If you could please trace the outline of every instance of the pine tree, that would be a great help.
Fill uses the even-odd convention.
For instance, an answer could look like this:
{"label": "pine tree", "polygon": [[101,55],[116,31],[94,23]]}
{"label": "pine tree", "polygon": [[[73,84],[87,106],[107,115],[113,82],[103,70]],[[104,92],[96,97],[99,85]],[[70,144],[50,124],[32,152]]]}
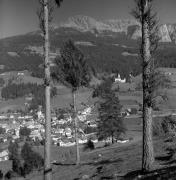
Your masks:
{"label": "pine tree", "polygon": [[3,173],[0,169],[0,180],[4,179],[3,178]]}
{"label": "pine tree", "polygon": [[9,159],[12,160],[20,158],[19,157],[19,146],[17,142],[15,140],[14,144],[11,140],[8,147],[9,155]]}
{"label": "pine tree", "polygon": [[57,5],[57,6],[61,7],[60,6],[63,1],[64,0],[55,0],[55,2]]}
{"label": "pine tree", "polygon": [[155,15],[152,11],[152,1],[154,0],[135,0],[136,4],[136,8],[133,12],[134,17],[141,23],[142,33],[141,54],[143,70],[143,148],[142,167],[143,171],[148,171],[152,169],[154,160],[153,142],[152,139],[152,113],[154,89],[156,84],[154,82],[154,75],[155,71],[154,66],[154,58],[153,56],[157,48],[159,39],[158,36],[158,30],[156,14]]}
{"label": "pine tree", "polygon": [[[49,6],[51,1],[45,0],[39,0],[41,7],[39,11],[37,12],[40,22],[40,27],[42,31],[44,38],[44,58],[45,76],[44,80],[45,88],[45,131],[45,155],[45,162],[44,179],[47,180],[51,180],[51,161],[50,157],[51,139],[51,117],[50,98],[50,73],[49,54],[49,49],[50,51],[49,42],[49,22],[53,21],[52,20],[52,16],[53,8],[52,6]],[[62,1],[62,0],[55,0],[55,2],[59,7]]]}
{"label": "pine tree", "polygon": [[77,92],[80,87],[86,87],[88,86],[91,79],[91,72],[82,52],[77,48],[71,40],[65,42],[64,46],[61,49],[61,57],[57,57],[56,60],[56,64],[57,66],[53,74],[53,78],[62,83],[68,87],[71,88],[72,92],[73,110],[73,117],[75,125],[75,135],[76,143],[77,155],[77,159],[76,164],[78,165],[80,162],[79,145],[78,132],[77,117],[76,96]]}
{"label": "pine tree", "polygon": [[112,90],[111,93],[110,93],[104,97],[103,101],[101,102],[99,107],[98,109],[99,113],[98,130],[98,136],[99,140],[107,139],[107,138],[111,137],[112,143],[114,143],[114,139],[117,139],[121,134],[125,133],[125,128],[123,122],[123,118],[121,115],[121,110],[122,106],[120,104],[119,99]]}

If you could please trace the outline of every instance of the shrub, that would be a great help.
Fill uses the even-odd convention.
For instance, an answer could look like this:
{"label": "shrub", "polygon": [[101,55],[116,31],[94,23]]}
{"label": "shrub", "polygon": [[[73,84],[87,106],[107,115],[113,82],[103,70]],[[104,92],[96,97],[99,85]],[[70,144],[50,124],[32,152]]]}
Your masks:
{"label": "shrub", "polygon": [[0,134],[4,134],[6,131],[6,129],[1,127],[0,128]]}
{"label": "shrub", "polygon": [[137,109],[135,108],[131,108],[131,113],[129,114],[137,114]]}
{"label": "shrub", "polygon": [[91,150],[95,149],[95,147],[93,142],[90,138],[87,142],[86,144],[85,142],[84,150],[90,149]]}
{"label": "shrub", "polygon": [[22,156],[25,162],[24,165],[25,172],[29,173],[29,169],[31,172],[33,169],[37,169],[42,167],[44,162],[43,163],[43,158],[37,153],[32,150],[30,146],[31,145],[29,145],[26,143],[25,143],[21,152],[21,156]]}
{"label": "shrub", "polygon": [[130,136],[129,141],[131,141],[135,138],[131,137]]}
{"label": "shrub", "polygon": [[176,123],[172,116],[168,116],[164,118],[162,122],[162,127],[164,132],[167,133],[171,133],[175,131],[175,127]]}
{"label": "shrub", "polygon": [[153,136],[160,136],[165,134],[162,127],[161,122],[162,124],[162,119],[159,119],[157,118],[153,120],[153,126],[152,124],[153,132]]}
{"label": "shrub", "polygon": [[19,146],[17,141],[14,142],[14,144],[11,140],[8,147],[9,154],[9,158],[10,160],[17,159],[18,158],[18,154]]}
{"label": "shrub", "polygon": [[111,143],[109,142],[105,142],[104,148],[105,147],[107,147],[111,145]]}
{"label": "shrub", "polygon": [[168,117],[159,118],[155,118],[153,121],[153,135],[156,136],[161,136],[163,135],[170,134],[174,133],[174,127],[176,124],[176,123],[173,118],[172,116],[166,116]]}
{"label": "shrub", "polygon": [[1,170],[0,171],[0,180],[4,179],[3,178],[3,174]]}
{"label": "shrub", "polygon": [[96,132],[97,132],[97,128],[95,127],[87,126],[84,130],[84,131],[86,134],[90,134]]}
{"label": "shrub", "polygon": [[29,128],[25,127],[20,127],[19,133],[21,138],[21,136],[25,136],[28,137],[30,135],[31,131]]}
{"label": "shrub", "polygon": [[8,180],[12,178],[13,171],[9,170],[5,175],[5,180]]}
{"label": "shrub", "polygon": [[12,167],[13,171],[20,175],[21,175],[22,168],[21,163],[19,159],[13,159],[12,163]]}

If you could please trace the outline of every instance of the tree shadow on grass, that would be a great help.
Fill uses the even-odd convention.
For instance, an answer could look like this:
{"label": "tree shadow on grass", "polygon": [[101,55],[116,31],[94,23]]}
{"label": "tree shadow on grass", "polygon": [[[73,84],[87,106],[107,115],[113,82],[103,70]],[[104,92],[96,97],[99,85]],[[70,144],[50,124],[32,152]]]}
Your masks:
{"label": "tree shadow on grass", "polygon": [[168,155],[164,156],[159,156],[155,157],[155,160],[162,161],[169,161],[172,157],[172,155]]}
{"label": "tree shadow on grass", "polygon": [[77,164],[75,163],[65,163],[59,162],[55,162],[51,164],[54,164],[52,165],[63,166],[72,166]]}
{"label": "tree shadow on grass", "polygon": [[119,158],[120,159],[111,160],[105,159],[107,160],[102,160],[98,161],[88,162],[82,163],[82,165],[96,165],[94,166],[101,165],[105,165],[115,163],[123,162],[123,159]]}
{"label": "tree shadow on grass", "polygon": [[131,180],[135,179],[136,180],[140,179],[145,180],[165,180],[169,179],[172,180],[176,179],[176,166],[170,166],[172,167],[167,167],[159,169],[154,170],[147,173],[143,173],[141,170],[133,171],[128,173],[120,179],[123,180]]}
{"label": "tree shadow on grass", "polygon": [[163,141],[166,143],[169,142],[173,142],[173,138],[169,138]]}
{"label": "tree shadow on grass", "polygon": [[[99,165],[103,165],[115,163],[123,162],[123,159],[119,158],[120,159],[110,160],[103,160],[97,161],[87,162],[83,162],[79,164],[81,165],[92,165],[96,166]],[[70,166],[77,165],[75,163],[71,163],[59,162],[55,162],[51,164],[54,164],[52,165],[63,166]]]}

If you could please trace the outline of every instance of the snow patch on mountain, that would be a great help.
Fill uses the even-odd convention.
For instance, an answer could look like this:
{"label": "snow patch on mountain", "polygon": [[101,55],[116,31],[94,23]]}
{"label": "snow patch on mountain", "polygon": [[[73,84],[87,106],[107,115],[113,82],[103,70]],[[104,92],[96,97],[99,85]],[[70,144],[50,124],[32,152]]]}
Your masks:
{"label": "snow patch on mountain", "polygon": [[97,46],[93,44],[94,43],[83,41],[78,41],[74,42],[75,45],[88,46]]}
{"label": "snow patch on mountain", "polygon": [[[127,20],[116,19],[100,21],[90,17],[81,15],[77,15],[68,19],[65,23],[60,24],[59,28],[60,27],[64,27],[73,28],[79,31],[84,32],[89,32],[93,33],[98,37],[99,34],[106,36],[112,36],[111,32],[112,33],[124,33],[128,36],[127,37],[131,39],[136,40],[141,37],[142,34],[141,29],[140,23],[133,19]],[[159,30],[160,42],[176,42],[176,24],[162,24],[164,25],[160,25]]]}
{"label": "snow patch on mountain", "polygon": [[139,55],[136,53],[123,52],[122,55],[125,56],[133,56],[137,57]]}
{"label": "snow patch on mountain", "polygon": [[18,53],[14,52],[7,52],[8,55],[14,57],[19,57]]}

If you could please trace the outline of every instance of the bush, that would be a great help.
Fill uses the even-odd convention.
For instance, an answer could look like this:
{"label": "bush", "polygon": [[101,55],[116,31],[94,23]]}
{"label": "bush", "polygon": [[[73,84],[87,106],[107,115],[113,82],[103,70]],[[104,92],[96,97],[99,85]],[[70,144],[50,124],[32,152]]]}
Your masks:
{"label": "bush", "polygon": [[131,108],[131,110],[130,114],[137,114],[137,112],[138,112],[136,108]]}
{"label": "bush", "polygon": [[22,169],[22,167],[19,159],[13,159],[12,163],[12,167],[13,171],[20,175],[21,175]]}
{"label": "bush", "polygon": [[162,125],[162,118],[157,119],[159,118],[157,118],[153,120],[153,126],[152,124],[153,128],[152,126],[153,130],[153,136],[161,136],[165,134],[164,132],[161,123]]}
{"label": "bush", "polygon": [[25,143],[21,151],[21,155],[24,160],[23,174],[29,174],[32,170],[36,169],[40,169],[43,166],[44,162],[43,158],[36,152],[32,150],[31,146],[27,143]]}
{"label": "bush", "polygon": [[0,128],[0,134],[4,134],[6,131],[7,130],[1,127]]}
{"label": "bush", "polygon": [[5,175],[5,180],[8,180],[12,178],[13,171],[9,170]]}
{"label": "bush", "polygon": [[153,135],[156,136],[162,136],[167,134],[171,134],[174,133],[174,128],[175,130],[174,125],[175,127],[176,123],[172,116],[166,116],[168,117],[159,118],[155,118],[153,121]]}
{"label": "bush", "polygon": [[90,134],[96,132],[97,132],[97,128],[95,127],[87,126],[84,130],[84,131],[86,134]]}
{"label": "bush", "polygon": [[0,180],[4,179],[3,178],[3,174],[1,170],[0,171]]}
{"label": "bush", "polygon": [[111,145],[111,143],[109,142],[105,142],[104,148],[105,147],[107,147]]}
{"label": "bush", "polygon": [[29,128],[25,127],[20,127],[19,133],[21,138],[21,136],[25,136],[28,137],[30,135],[31,131]]}
{"label": "bush", "polygon": [[130,136],[129,141],[131,141],[135,138],[131,137]]}
{"label": "bush", "polygon": [[164,132],[167,133],[171,133],[175,132],[175,127],[176,123],[172,116],[168,116],[164,118],[162,122],[162,127]]}
{"label": "bush", "polygon": [[84,148],[84,150],[90,149],[91,150],[95,149],[95,147],[93,142],[90,138],[85,145]]}

